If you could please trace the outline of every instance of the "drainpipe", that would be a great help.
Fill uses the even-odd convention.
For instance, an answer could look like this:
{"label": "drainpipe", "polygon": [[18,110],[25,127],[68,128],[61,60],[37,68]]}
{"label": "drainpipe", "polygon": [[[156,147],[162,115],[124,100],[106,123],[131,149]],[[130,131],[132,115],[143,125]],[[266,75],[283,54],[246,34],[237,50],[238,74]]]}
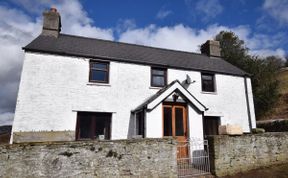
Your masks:
{"label": "drainpipe", "polygon": [[248,117],[248,118],[250,133],[252,132],[252,127],[251,116],[250,105],[248,93],[247,80],[246,74],[244,77],[245,90],[246,102]]}

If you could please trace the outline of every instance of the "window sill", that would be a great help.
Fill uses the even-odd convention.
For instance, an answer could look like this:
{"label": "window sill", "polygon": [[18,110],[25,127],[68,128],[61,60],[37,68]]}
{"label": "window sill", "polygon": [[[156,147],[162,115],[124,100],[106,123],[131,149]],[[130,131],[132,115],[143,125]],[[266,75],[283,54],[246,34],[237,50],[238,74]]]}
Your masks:
{"label": "window sill", "polygon": [[156,87],[150,86],[149,89],[162,89],[164,87]]}
{"label": "window sill", "polygon": [[110,87],[112,86],[108,83],[90,83],[92,82],[86,84],[89,86],[105,86]]}
{"label": "window sill", "polygon": [[202,94],[206,94],[217,95],[217,92],[209,92],[201,91]]}

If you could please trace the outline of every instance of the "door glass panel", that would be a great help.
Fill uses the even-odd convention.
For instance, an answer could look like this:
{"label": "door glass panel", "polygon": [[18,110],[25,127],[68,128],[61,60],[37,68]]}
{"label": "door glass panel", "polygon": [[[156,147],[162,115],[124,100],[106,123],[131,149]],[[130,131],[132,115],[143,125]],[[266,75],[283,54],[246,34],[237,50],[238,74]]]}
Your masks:
{"label": "door glass panel", "polygon": [[92,74],[91,79],[95,81],[107,81],[107,72],[106,71],[96,70],[92,70]]}
{"label": "door glass panel", "polygon": [[105,140],[106,139],[109,139],[110,131],[111,115],[109,114],[99,114],[95,119],[95,128],[94,139],[99,139],[99,135],[104,135]]}
{"label": "door glass panel", "polygon": [[91,136],[91,117],[88,116],[90,115],[83,114],[81,117],[81,123],[79,127],[81,128],[79,128],[80,130],[80,138],[90,138]]}
{"label": "door glass panel", "polygon": [[152,85],[155,86],[164,86],[165,85],[165,81],[164,76],[153,76],[152,79]]}
{"label": "door glass panel", "polygon": [[164,107],[164,136],[172,136],[172,108],[168,107]]}
{"label": "door glass panel", "polygon": [[184,136],[184,131],[183,116],[183,109],[181,108],[175,108],[175,128],[176,136]]}

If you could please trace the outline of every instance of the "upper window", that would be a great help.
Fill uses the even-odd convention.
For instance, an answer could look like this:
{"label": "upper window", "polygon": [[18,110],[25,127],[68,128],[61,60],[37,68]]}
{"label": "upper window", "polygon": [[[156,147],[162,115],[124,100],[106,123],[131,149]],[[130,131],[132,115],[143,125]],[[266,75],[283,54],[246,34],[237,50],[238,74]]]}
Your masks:
{"label": "upper window", "polygon": [[109,64],[108,62],[104,62],[90,61],[90,73],[89,82],[96,82],[105,83],[109,83]]}
{"label": "upper window", "polygon": [[212,74],[203,74],[202,72],[202,91],[207,92],[215,92],[215,76]]}
{"label": "upper window", "polygon": [[158,87],[162,87],[166,85],[167,81],[167,69],[159,68],[151,68],[151,86]]}

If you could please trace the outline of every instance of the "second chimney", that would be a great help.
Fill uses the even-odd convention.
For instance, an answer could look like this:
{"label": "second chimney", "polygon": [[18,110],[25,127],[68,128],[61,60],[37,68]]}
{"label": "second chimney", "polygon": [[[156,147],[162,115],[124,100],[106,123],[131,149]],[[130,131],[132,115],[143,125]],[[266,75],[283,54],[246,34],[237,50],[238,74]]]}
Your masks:
{"label": "second chimney", "polygon": [[209,40],[207,40],[206,43],[202,44],[200,49],[202,54],[206,54],[208,56],[220,57],[221,55],[220,50],[221,52],[220,48],[220,44],[219,41]]}
{"label": "second chimney", "polygon": [[57,9],[52,7],[49,11],[47,11],[43,12],[43,25],[42,34],[40,35],[48,36],[52,36],[57,38],[58,37],[61,30],[61,19],[60,15],[57,11]]}

